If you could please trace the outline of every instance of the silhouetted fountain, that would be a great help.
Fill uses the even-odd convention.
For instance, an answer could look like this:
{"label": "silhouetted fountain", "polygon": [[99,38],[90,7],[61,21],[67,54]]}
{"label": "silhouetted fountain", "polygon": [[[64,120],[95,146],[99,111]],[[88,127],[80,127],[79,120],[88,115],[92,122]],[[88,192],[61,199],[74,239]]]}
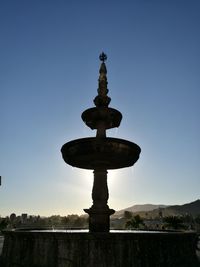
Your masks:
{"label": "silhouetted fountain", "polygon": [[98,94],[94,101],[96,107],[90,108],[82,113],[82,118],[88,127],[97,130],[96,137],[79,139],[66,143],[61,149],[63,157],[66,163],[72,166],[80,168],[94,170],[94,181],[92,193],[93,204],[91,208],[85,210],[89,215],[89,232],[73,231],[59,231],[27,230],[20,231],[18,230],[5,232],[5,239],[0,265],[6,267],[14,267],[18,266],[29,267],[189,267],[199,267],[195,253],[196,239],[196,233],[179,232],[122,231],[109,232],[109,225],[110,215],[115,212],[107,206],[108,197],[107,176],[107,170],[128,167],[132,166],[138,159],[141,150],[139,146],[131,142],[121,139],[106,137],[106,130],[119,126],[122,118],[121,113],[113,108],[108,107],[111,99],[107,96],[108,91],[107,87],[106,66],[105,64],[106,56],[103,52],[99,57],[102,62],[100,70]]}
{"label": "silhouetted fountain", "polygon": [[89,228],[90,232],[109,232],[109,216],[115,212],[113,209],[109,209],[107,204],[109,193],[108,195],[107,176],[107,170],[128,167],[133,165],[138,159],[141,150],[139,146],[126,140],[106,137],[106,130],[119,126],[122,118],[122,114],[118,110],[108,107],[110,103],[111,99],[107,96],[108,92],[107,85],[107,76],[106,78],[107,71],[105,63],[107,57],[103,52],[99,57],[102,62],[99,72],[100,72],[98,94],[94,99],[94,103],[96,107],[88,109],[82,113],[82,119],[89,128],[97,130],[96,137],[79,139],[66,143],[61,149],[63,157],[66,163],[75,167],[94,170],[94,181],[92,193],[93,204],[90,209],[85,209],[84,211],[89,214]]}

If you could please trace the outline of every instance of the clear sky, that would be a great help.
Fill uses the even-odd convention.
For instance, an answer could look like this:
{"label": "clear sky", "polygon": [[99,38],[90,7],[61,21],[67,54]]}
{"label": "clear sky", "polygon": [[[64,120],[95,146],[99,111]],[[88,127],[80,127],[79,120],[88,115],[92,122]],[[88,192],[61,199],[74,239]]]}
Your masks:
{"label": "clear sky", "polygon": [[77,169],[66,165],[61,156],[60,149],[63,144],[73,139],[91,136],[95,136],[95,132],[86,127],[81,119],[81,113],[86,109],[93,106],[93,99],[97,94],[99,63],[98,57],[102,49],[107,55],[108,83],[109,95],[112,99],[110,106],[119,110],[124,116],[119,128],[107,132],[108,136],[125,139],[137,143],[142,149],[140,160],[133,167],[109,172],[108,180],[110,196],[108,206],[117,210],[137,204],[183,204],[200,198],[200,125],[199,121],[200,103],[200,0],[112,0],[108,1],[84,0],[1,0],[0,5],[0,174],[2,178],[0,189],[0,215],[4,216],[14,212],[18,214],[24,213],[46,215],[58,214],[65,215],[74,213],[83,214],[83,209],[92,206],[91,193],[93,178],[92,171]]}

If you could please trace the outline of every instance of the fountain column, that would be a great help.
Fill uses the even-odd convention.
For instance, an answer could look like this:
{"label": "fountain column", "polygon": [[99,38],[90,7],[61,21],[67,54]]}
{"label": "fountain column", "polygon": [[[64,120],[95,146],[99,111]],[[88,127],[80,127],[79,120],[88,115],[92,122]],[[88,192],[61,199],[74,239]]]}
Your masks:
{"label": "fountain column", "polygon": [[92,192],[92,196],[93,204],[91,208],[89,209],[84,209],[85,212],[89,214],[89,228],[90,232],[109,232],[110,220],[110,215],[114,213],[115,212],[113,209],[109,209],[109,207],[107,203],[109,196],[108,188],[107,183],[107,170],[103,169],[95,169],[94,172],[94,180]]}
{"label": "fountain column", "polygon": [[108,207],[107,204],[108,198],[109,196],[107,182],[107,170],[97,169],[95,170],[94,171],[94,180],[92,193],[93,207],[95,209],[104,209]]}

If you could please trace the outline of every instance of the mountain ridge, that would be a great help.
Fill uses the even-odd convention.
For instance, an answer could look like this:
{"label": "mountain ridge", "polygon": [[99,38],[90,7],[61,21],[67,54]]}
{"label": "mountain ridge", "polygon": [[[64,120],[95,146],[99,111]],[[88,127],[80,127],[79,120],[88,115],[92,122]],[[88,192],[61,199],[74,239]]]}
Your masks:
{"label": "mountain ridge", "polygon": [[159,204],[138,204],[134,205],[124,209],[116,211],[114,215],[112,216],[115,217],[115,216],[119,217],[119,216],[124,214],[124,211],[128,211],[133,213],[142,212],[147,212],[158,209],[159,208],[164,208],[168,207],[167,205]]}
{"label": "mountain ridge", "polygon": [[127,211],[131,212],[135,214],[146,215],[155,217],[156,216],[161,212],[162,212],[163,216],[178,215],[184,215],[188,214],[194,216],[200,215],[200,199],[195,200],[195,201],[181,205],[177,205],[151,204],[140,204],[142,205],[137,204],[121,210],[116,211],[114,215],[111,217],[121,217],[123,216],[125,211]]}

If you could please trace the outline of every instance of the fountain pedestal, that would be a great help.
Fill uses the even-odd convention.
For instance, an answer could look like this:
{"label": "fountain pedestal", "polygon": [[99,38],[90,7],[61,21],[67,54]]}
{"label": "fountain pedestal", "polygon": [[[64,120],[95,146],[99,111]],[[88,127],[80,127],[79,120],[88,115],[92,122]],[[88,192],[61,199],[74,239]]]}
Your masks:
{"label": "fountain pedestal", "polygon": [[94,171],[94,180],[92,192],[93,206],[89,209],[84,209],[85,212],[89,214],[89,228],[91,232],[109,232],[110,222],[110,215],[114,214],[114,210],[109,208],[107,204],[107,203],[109,196],[107,182],[107,170],[103,169],[97,169],[95,170]]}

